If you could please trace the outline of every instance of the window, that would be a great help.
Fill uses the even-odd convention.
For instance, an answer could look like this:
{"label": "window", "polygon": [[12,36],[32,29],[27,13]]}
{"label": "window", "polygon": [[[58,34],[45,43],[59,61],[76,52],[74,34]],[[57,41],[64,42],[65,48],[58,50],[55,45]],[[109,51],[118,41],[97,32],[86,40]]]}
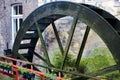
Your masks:
{"label": "window", "polygon": [[120,7],[120,0],[115,0],[114,3],[114,7]]}
{"label": "window", "polygon": [[116,1],[120,2],[120,0],[113,0]]}
{"label": "window", "polygon": [[92,0],[85,0],[85,2],[90,2],[94,0]]}
{"label": "window", "polygon": [[17,33],[23,21],[23,8],[22,4],[16,4],[12,5],[12,43],[13,43]]}
{"label": "window", "polygon": [[87,4],[94,5],[96,4],[95,0],[85,0],[86,5]]}

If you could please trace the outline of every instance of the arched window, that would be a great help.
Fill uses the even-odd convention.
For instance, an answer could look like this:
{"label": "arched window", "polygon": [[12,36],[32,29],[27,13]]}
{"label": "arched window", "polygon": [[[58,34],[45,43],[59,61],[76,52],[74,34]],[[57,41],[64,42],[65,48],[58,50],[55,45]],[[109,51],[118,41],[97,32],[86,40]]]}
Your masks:
{"label": "arched window", "polygon": [[16,36],[16,34],[18,31],[23,21],[23,8],[22,4],[18,3],[20,4],[16,3],[18,4],[13,4],[12,7],[12,43],[13,43]]}

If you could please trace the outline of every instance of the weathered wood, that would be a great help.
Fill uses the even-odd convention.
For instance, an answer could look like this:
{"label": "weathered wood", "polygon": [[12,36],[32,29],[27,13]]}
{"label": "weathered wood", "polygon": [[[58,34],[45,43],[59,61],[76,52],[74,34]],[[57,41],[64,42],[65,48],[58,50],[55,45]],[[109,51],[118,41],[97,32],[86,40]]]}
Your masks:
{"label": "weathered wood", "polygon": [[[45,29],[51,22],[44,21],[46,22],[41,22],[43,18],[48,18],[53,20],[54,21],[64,16],[69,16],[74,17],[74,16],[76,13],[78,6],[80,11],[78,16],[78,19],[86,24],[97,33],[100,38],[101,36],[101,38],[105,43],[110,50],[114,58],[118,65],[119,63],[120,65],[120,53],[119,55],[120,47],[120,34],[119,36],[118,31],[120,31],[120,26],[119,28],[120,21],[116,19],[116,20],[113,25],[111,20],[113,20],[115,19],[115,17],[103,10],[101,9],[99,12],[99,8],[97,9],[98,11],[95,10],[96,7],[90,5],[88,6],[82,4],[78,4],[69,2],[53,2],[55,3],[50,3],[40,7],[32,13],[26,18],[21,27],[18,33],[17,34],[12,50],[13,53],[15,58],[19,57],[20,55],[18,53],[21,42],[23,40],[24,36],[25,35],[27,31],[32,30],[36,30],[34,23],[39,21],[42,23],[38,25],[43,25],[38,27],[41,32],[45,30]],[[32,48],[30,48],[28,49],[34,51],[36,44],[34,44]],[[32,43],[37,43],[38,38],[37,40],[29,42]],[[68,50],[70,49],[66,49],[64,53],[68,53]],[[34,21],[34,16],[36,19],[36,21]],[[114,19],[109,19],[107,18],[114,18]],[[65,54],[66,56],[67,58],[67,54]],[[49,63],[50,62],[46,63],[49,64]],[[65,59],[64,62],[65,64]]]}
{"label": "weathered wood", "polygon": [[120,65],[112,65],[114,66],[110,66],[102,69],[95,72],[89,73],[91,76],[96,76],[105,74],[115,71],[120,70]]}
{"label": "weathered wood", "polygon": [[75,29],[78,19],[79,10],[77,11],[72,24],[71,27],[69,36],[67,42],[64,53],[64,59],[63,63],[61,67],[63,69],[64,68],[67,57],[70,46],[73,36]]}
{"label": "weathered wood", "polygon": [[38,38],[38,34],[36,33],[26,33],[24,36],[23,40],[32,39]]}
{"label": "weathered wood", "polygon": [[39,37],[40,38],[42,47],[46,61],[48,66],[51,66],[51,64],[48,54],[45,44],[42,34],[42,32],[40,30],[39,26],[37,22],[35,22],[37,29]]}
{"label": "weathered wood", "polygon": [[35,55],[40,59],[45,62],[47,61],[42,57],[42,56],[35,52],[32,53]]}
{"label": "weathered wood", "polygon": [[64,55],[64,50],[62,44],[60,40],[59,35],[58,33],[55,25],[53,21],[52,24],[54,32],[55,35],[60,49],[62,55]]}
{"label": "weathered wood", "polygon": [[20,49],[25,49],[35,47],[33,45],[29,43],[24,43],[26,44],[20,44],[19,50]]}
{"label": "weathered wood", "polygon": [[87,40],[90,29],[91,28],[87,26],[84,36],[82,42],[81,47],[80,47],[78,55],[76,61],[75,67],[78,68],[79,68],[79,64],[81,59],[84,48]]}
{"label": "weathered wood", "polygon": [[38,24],[48,24],[52,23],[53,19],[52,21],[52,18],[44,18],[41,20],[39,20]]}
{"label": "weathered wood", "polygon": [[90,78],[96,80],[102,80],[100,78],[89,75],[83,73],[73,72],[68,71],[60,69],[59,69],[52,67],[45,66],[38,64],[33,64],[34,66],[38,66],[46,69],[46,68],[51,70],[52,71],[60,72],[70,74],[77,76],[85,77],[86,78]]}

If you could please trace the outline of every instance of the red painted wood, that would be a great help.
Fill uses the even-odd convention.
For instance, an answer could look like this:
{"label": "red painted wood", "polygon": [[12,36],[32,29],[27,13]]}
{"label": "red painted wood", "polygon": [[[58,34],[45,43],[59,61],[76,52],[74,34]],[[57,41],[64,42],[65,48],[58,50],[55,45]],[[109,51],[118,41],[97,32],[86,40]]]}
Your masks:
{"label": "red painted wood", "polygon": [[[38,75],[42,76],[42,80],[45,80],[45,73],[34,70],[32,68],[33,63],[24,61],[17,59],[12,58],[4,56],[2,56],[2,62],[1,60],[0,63],[3,62],[7,65],[11,65],[9,64],[14,62],[13,61],[17,62],[31,65],[31,69],[29,69],[22,67],[23,69],[27,69],[28,71]],[[4,69],[0,69],[0,73],[4,74],[16,79],[17,80],[26,80],[24,78],[20,77],[18,70],[21,66],[12,64],[12,71],[10,72],[5,71]],[[61,74],[59,71],[59,75],[58,78],[57,76],[58,80],[66,80],[62,78],[61,79]],[[6,60],[7,60],[11,63],[8,63],[4,61]]]}

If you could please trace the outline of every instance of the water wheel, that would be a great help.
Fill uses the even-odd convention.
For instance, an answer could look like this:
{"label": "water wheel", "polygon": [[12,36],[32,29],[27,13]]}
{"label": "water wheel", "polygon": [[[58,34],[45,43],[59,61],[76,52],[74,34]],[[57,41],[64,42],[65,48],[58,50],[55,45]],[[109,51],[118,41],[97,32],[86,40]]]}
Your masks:
{"label": "water wheel", "polygon": [[[32,62],[33,58],[33,55],[37,55],[40,59],[44,61],[48,66],[52,66],[52,63],[50,62],[49,53],[46,48],[46,45],[43,39],[42,32],[51,24],[53,28],[59,47],[60,51],[64,58],[63,64],[61,65],[61,69],[64,69],[64,67],[68,53],[73,36],[73,35],[75,31],[76,25],[78,21],[79,20],[86,24],[87,26],[84,37],[82,42],[81,47],[79,50],[78,57],[77,55],[75,66],[77,69],[79,66],[79,65],[86,41],[89,33],[90,29],[94,30],[104,42],[107,46],[111,52],[113,57],[116,62],[116,65],[111,66],[106,68],[107,69],[102,69],[94,73],[96,74],[93,75],[99,75],[104,73],[108,71],[110,72],[112,71],[119,70],[120,58],[120,52],[119,54],[120,48],[120,33],[119,35],[120,29],[120,21],[113,16],[107,12],[101,9],[94,6],[89,5],[85,4],[81,4],[69,2],[64,2],[60,1],[62,2],[54,2],[46,4],[38,8],[29,15],[24,21],[18,33],[17,34],[12,51],[14,55],[15,58],[20,57],[18,58],[24,59],[22,58],[27,58],[28,61]],[[70,33],[64,50],[59,36],[59,35],[56,28],[56,25],[53,23],[57,20],[66,16],[70,16],[74,19],[73,20],[70,31],[69,31]],[[44,58],[34,51],[39,38],[40,38],[41,43],[44,54]],[[19,54],[18,51],[22,49],[26,49],[28,51],[24,54]],[[30,41],[26,43],[22,43],[23,40],[30,40]]]}

